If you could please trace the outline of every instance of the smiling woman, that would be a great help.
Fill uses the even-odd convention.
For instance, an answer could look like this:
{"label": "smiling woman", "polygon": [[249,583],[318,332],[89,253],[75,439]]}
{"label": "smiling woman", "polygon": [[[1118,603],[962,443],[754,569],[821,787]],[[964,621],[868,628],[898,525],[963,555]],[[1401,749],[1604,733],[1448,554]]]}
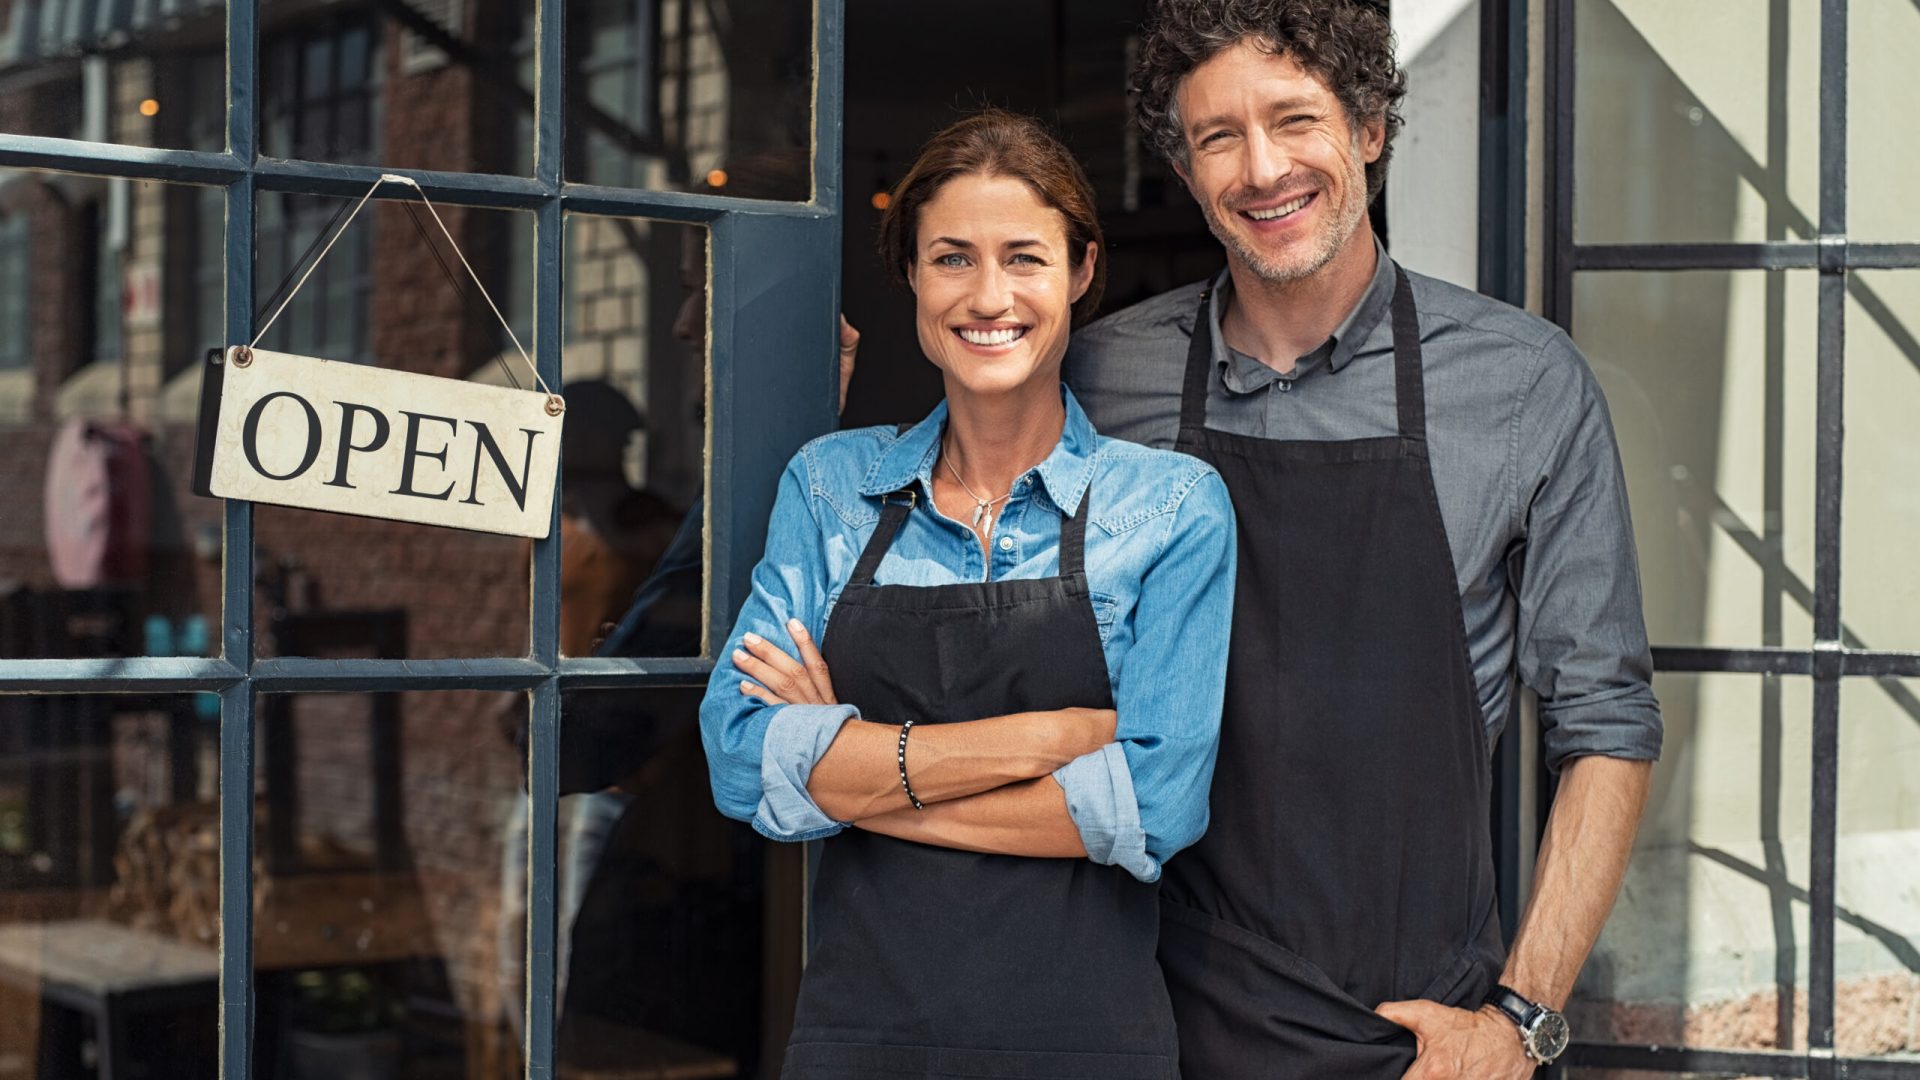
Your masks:
{"label": "smiling woman", "polygon": [[1099,437],[1059,378],[1070,330],[1097,305],[1104,261],[1089,183],[1062,144],[1034,120],[990,110],[937,133],[893,195],[881,231],[882,256],[913,291],[921,351],[940,370],[947,399],[915,427],[848,430],[810,442],[787,468],[752,589],[702,704],[702,726],[717,805],[777,841],[824,840],[810,908],[814,934],[783,1074],[790,1080],[935,1076],[1172,1080],[1177,1074],[1171,1010],[1154,956],[1160,863],[1200,835],[1217,739],[1233,581],[1233,519],[1218,475],[1195,459]]}

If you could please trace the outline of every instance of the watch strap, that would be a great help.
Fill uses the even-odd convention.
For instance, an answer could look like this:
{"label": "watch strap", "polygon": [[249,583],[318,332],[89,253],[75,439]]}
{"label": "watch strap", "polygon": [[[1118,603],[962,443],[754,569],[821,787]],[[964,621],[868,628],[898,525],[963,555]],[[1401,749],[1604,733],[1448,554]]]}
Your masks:
{"label": "watch strap", "polygon": [[1494,1007],[1514,1022],[1524,1033],[1535,1015],[1542,1007],[1511,988],[1497,983],[1488,994],[1485,1003]]}

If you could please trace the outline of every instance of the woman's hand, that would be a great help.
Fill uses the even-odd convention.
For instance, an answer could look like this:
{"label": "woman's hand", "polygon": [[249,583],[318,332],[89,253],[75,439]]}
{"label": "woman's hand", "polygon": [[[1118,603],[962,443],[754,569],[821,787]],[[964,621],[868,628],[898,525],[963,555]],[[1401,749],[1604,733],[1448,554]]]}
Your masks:
{"label": "woman's hand", "polygon": [[732,663],[745,678],[740,687],[741,694],[761,699],[771,705],[807,704],[820,705],[839,704],[833,689],[828,667],[806,628],[797,620],[789,620],[786,625],[800,655],[797,659],[765,639],[751,633],[744,635],[743,648],[733,651]]}

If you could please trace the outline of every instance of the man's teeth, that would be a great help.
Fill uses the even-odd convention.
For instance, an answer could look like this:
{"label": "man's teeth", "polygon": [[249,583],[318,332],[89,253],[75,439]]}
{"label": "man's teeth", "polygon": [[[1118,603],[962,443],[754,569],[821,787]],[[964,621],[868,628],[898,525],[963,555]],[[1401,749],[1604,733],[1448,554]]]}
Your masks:
{"label": "man's teeth", "polygon": [[1262,210],[1251,210],[1247,212],[1252,219],[1262,221],[1271,220],[1286,216],[1304,207],[1311,199],[1312,195],[1306,195],[1280,206]]}
{"label": "man's teeth", "polygon": [[1024,335],[1026,328],[1008,328],[985,331],[962,328],[958,330],[959,335],[969,343],[981,346],[995,346],[1011,343]]}

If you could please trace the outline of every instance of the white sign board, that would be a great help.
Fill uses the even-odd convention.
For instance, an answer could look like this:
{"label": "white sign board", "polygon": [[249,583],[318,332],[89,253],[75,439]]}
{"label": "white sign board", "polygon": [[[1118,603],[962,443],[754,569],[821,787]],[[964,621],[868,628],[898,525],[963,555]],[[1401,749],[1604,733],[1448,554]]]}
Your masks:
{"label": "white sign board", "polygon": [[549,413],[549,395],[271,351],[231,347],[226,351],[210,481],[211,492],[219,497],[536,538],[548,535],[556,487],[563,416]]}

